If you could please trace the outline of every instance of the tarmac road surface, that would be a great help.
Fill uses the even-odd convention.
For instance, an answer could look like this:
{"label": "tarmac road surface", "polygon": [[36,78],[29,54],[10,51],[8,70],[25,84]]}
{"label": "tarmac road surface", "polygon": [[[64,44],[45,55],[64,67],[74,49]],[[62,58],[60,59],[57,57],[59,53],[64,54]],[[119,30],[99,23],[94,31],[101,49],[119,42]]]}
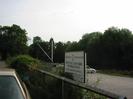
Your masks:
{"label": "tarmac road surface", "polygon": [[133,78],[127,77],[114,76],[98,73],[94,73],[96,74],[87,74],[87,81],[89,85],[97,86],[99,88],[109,91],[113,93],[115,93],[119,95],[125,96],[129,99],[133,99]]}
{"label": "tarmac road surface", "polygon": [[0,68],[6,68],[7,66],[7,65],[4,61],[0,61]]}

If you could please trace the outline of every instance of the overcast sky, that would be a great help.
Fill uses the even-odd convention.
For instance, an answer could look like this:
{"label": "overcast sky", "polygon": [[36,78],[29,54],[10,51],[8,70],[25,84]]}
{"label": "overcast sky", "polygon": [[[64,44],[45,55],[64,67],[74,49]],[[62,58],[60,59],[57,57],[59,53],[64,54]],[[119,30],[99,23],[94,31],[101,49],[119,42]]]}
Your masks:
{"label": "overcast sky", "polygon": [[31,38],[35,36],[39,36],[44,40],[46,41],[53,37],[55,41],[64,41],[62,42],[71,41],[77,41],[81,38],[83,34],[92,32],[96,31],[100,31],[102,32],[106,29],[112,26],[115,26],[121,28],[127,28],[131,30],[132,32],[133,28],[133,0],[0,0],[0,25],[4,26],[5,25],[9,25],[16,24],[27,30],[29,38],[30,37]]}

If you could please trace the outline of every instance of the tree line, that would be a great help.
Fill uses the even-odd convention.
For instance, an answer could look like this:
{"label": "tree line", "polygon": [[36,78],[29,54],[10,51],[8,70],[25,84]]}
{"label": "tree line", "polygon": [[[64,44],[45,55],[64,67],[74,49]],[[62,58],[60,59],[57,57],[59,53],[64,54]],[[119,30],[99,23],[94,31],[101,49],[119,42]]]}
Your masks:
{"label": "tree line", "polygon": [[[88,33],[84,34],[80,40],[79,41],[75,41],[73,42],[69,41],[65,43],[60,41],[61,42],[54,42],[54,62],[63,63],[64,61],[65,52],[70,51],[79,51],[84,50],[87,54],[87,64],[92,67],[99,69],[108,69],[127,70],[133,70],[133,44],[133,35],[131,31],[127,29],[124,28],[120,29],[116,27],[111,27],[106,30],[102,33],[103,32],[96,32]],[[33,42],[29,47],[27,44],[28,39],[26,30],[22,29],[21,28],[21,27],[17,25],[13,25],[11,26],[0,26],[0,54],[2,58],[2,59],[6,59],[7,57],[14,56],[20,54],[28,54],[35,58],[39,59],[46,62],[50,62],[50,61],[47,57],[42,51],[39,47],[38,44],[47,52],[50,57],[51,52],[50,49],[51,49],[50,42],[52,38],[48,41],[42,40],[41,37],[37,36],[33,38]]]}
{"label": "tree line", "polygon": [[12,26],[0,26],[0,55],[2,59],[6,59],[7,57],[11,57],[19,54],[23,54],[28,53],[28,48],[27,43],[28,39],[26,35],[27,33],[25,29],[21,29],[21,27],[17,25],[13,24]]}

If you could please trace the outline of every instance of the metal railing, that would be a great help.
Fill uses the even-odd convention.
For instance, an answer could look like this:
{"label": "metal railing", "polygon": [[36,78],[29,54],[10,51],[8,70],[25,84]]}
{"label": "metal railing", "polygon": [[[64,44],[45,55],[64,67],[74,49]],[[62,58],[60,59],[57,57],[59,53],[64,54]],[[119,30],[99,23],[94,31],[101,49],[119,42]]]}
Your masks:
{"label": "metal railing", "polygon": [[62,99],[64,99],[64,83],[68,83],[68,84],[76,86],[90,91],[100,95],[108,97],[110,99],[110,98],[113,99],[128,99],[124,96],[121,96],[114,93],[109,92],[99,88],[88,85],[87,84],[78,82],[64,77],[56,75],[46,71],[39,69],[35,69],[36,71],[42,73],[42,74],[50,76],[62,81]]}

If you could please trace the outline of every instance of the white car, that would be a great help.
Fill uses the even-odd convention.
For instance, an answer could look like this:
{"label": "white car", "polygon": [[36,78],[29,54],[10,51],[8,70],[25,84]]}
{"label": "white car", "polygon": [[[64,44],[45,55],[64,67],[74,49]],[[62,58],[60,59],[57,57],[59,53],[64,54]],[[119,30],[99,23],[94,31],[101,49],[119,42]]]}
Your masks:
{"label": "white car", "polygon": [[87,73],[96,73],[96,70],[93,68],[87,68]]}
{"label": "white car", "polygon": [[0,69],[0,98],[3,99],[30,99],[30,96],[26,87],[23,82],[19,79],[14,69]]}

